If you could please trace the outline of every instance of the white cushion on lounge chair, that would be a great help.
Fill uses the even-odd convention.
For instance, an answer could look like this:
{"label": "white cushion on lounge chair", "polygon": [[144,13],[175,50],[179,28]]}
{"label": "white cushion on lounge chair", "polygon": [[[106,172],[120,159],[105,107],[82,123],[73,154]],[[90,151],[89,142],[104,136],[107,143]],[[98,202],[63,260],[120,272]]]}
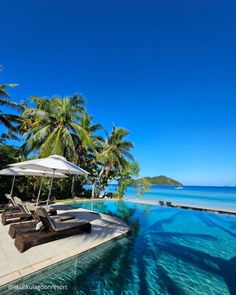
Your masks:
{"label": "white cushion on lounge chair", "polygon": [[73,219],[73,221],[71,221],[57,222],[56,220],[52,220],[53,224],[53,228],[55,231],[59,231],[72,228],[75,227],[76,227],[83,224],[88,223],[88,221],[80,219]]}
{"label": "white cushion on lounge chair", "polygon": [[40,221],[41,222],[37,223],[35,229],[38,230],[42,229],[44,227],[42,222]]}

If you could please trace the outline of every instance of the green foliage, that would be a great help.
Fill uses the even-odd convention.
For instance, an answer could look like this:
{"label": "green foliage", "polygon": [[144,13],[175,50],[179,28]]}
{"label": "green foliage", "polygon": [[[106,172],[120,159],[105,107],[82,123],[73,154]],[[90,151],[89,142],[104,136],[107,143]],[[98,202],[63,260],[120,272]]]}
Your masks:
{"label": "green foliage", "polygon": [[140,170],[137,162],[133,162],[135,163],[129,163],[129,165],[128,169],[122,170],[122,172],[117,175],[116,179],[118,183],[118,186],[114,194],[119,198],[121,198],[123,197],[128,186],[133,185],[134,181],[135,182],[134,178],[138,177],[139,173]]}
{"label": "green foliage", "polygon": [[181,185],[183,184],[178,181],[173,179],[166,176],[160,175],[162,176],[150,177],[144,177],[136,181],[139,182],[141,180],[146,180],[152,184],[150,185],[162,185],[179,186],[183,186]]}
{"label": "green foliage", "polygon": [[20,149],[16,147],[8,145],[0,145],[0,169],[7,167],[7,165],[11,164],[20,160]]}
{"label": "green foliage", "polygon": [[[16,163],[14,162],[20,161],[21,150],[17,147],[6,145],[0,145],[0,169],[6,168],[9,164]],[[0,176],[0,198],[1,202],[5,202],[5,199],[4,194],[10,192],[13,178],[12,176]],[[25,191],[23,190],[18,186],[19,180],[19,179],[16,179],[16,184],[15,188],[16,188],[14,192],[19,194],[21,191]],[[23,177],[19,177],[21,182],[22,186],[24,186],[27,184],[27,180]]]}
{"label": "green foliage", "polygon": [[151,187],[152,183],[146,179],[140,179],[137,183],[136,181],[137,193],[137,197],[143,196],[144,193],[149,191],[150,189],[150,185]]}

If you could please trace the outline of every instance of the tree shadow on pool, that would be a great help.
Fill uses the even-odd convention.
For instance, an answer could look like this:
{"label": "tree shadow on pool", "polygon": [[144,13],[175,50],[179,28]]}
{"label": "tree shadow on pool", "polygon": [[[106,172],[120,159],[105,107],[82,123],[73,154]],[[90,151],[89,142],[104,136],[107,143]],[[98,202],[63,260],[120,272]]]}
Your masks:
{"label": "tree shadow on pool", "polygon": [[140,227],[140,220],[137,215],[136,217],[137,209],[138,208],[133,207],[129,207],[124,203],[126,202],[118,202],[117,206],[116,211],[115,213],[110,210],[107,210],[107,214],[120,218],[129,226],[133,235],[137,235],[139,233]]}
{"label": "tree shadow on pool", "polygon": [[236,234],[229,230],[223,226],[220,225],[214,221],[208,218],[207,216],[203,215],[199,215],[198,217],[206,224],[210,227],[216,228],[214,227],[216,227],[227,233],[233,237],[236,238]]}
{"label": "tree shadow on pool", "polygon": [[233,230],[236,230],[236,217],[234,216],[230,216],[224,215],[224,216],[216,214],[211,213],[213,214],[211,214],[211,219],[215,219],[213,220],[218,221],[221,223],[224,223],[225,224]]}
{"label": "tree shadow on pool", "polygon": [[[139,235],[140,221],[135,217],[136,211],[125,206],[120,206],[116,215],[132,226],[134,221],[134,229],[137,222],[137,232],[127,240],[127,245],[120,245],[103,254],[102,263],[100,259],[89,267],[86,272],[79,276],[77,285],[81,288],[80,282],[85,280],[84,290],[90,286],[88,278],[90,275],[97,287],[97,281],[104,290],[115,290],[130,291],[130,286],[135,281],[136,290],[134,294],[147,294],[150,289],[154,287],[150,285],[149,278],[149,268],[146,262],[148,258],[158,277],[155,288],[155,292],[165,292],[166,290],[171,294],[184,294],[185,292],[181,285],[173,278],[159,262],[159,258],[162,253],[169,255],[195,267],[202,270],[223,278],[228,287],[230,294],[236,294],[236,285],[235,281],[236,273],[236,257],[227,260],[213,256],[200,250],[176,243],[176,238],[190,241],[194,242],[195,237],[199,242],[199,238],[204,240],[213,241],[218,239],[206,234],[166,232],[164,230],[165,226],[175,222],[176,218],[181,212],[173,212],[167,217],[151,225]],[[207,219],[206,221],[208,225],[215,226],[214,221],[213,223]],[[136,270],[135,278],[132,270]],[[97,266],[101,268],[96,270]]]}
{"label": "tree shadow on pool", "polygon": [[133,262],[133,256],[131,255],[134,245],[132,240],[126,238],[119,242],[113,243],[112,247],[106,249],[102,249],[100,253],[96,252],[92,253],[87,257],[87,261],[78,259],[76,280],[77,290],[83,291],[87,294],[103,294],[111,292],[113,294],[118,294],[120,290],[124,291],[128,291],[130,285],[134,279],[132,270]]}
{"label": "tree shadow on pool", "polygon": [[160,248],[162,251],[171,255],[174,257],[179,259],[198,268],[213,274],[213,275],[220,276],[223,278],[228,287],[230,294],[236,294],[236,284],[235,280],[236,274],[236,256],[228,260],[225,260],[221,258],[215,257],[201,251],[188,247],[165,241],[160,243],[156,238],[154,243],[156,248]]}
{"label": "tree shadow on pool", "polygon": [[[193,243],[195,239],[199,240],[217,241],[217,238],[207,234],[165,232],[165,226],[174,222],[179,213],[176,213],[153,224],[143,233],[143,247],[150,256],[153,251],[153,260],[157,260],[157,252],[161,253],[163,252],[171,255],[174,257],[191,264],[198,268],[213,274],[213,275],[222,277],[227,285],[229,290],[230,294],[236,294],[236,284],[235,280],[236,274],[236,256],[228,260],[212,256],[209,254],[187,246],[176,243],[176,238],[180,241],[179,239]],[[203,221],[208,225],[214,227],[216,226],[230,234],[234,237],[234,234],[223,227],[210,220],[204,216],[201,216]],[[171,294],[178,294],[180,290],[175,281],[169,276],[170,287],[171,285],[173,288]],[[158,266],[159,277],[161,277],[160,272],[164,272]],[[168,274],[165,272],[163,276],[165,276],[165,280],[168,280]]]}

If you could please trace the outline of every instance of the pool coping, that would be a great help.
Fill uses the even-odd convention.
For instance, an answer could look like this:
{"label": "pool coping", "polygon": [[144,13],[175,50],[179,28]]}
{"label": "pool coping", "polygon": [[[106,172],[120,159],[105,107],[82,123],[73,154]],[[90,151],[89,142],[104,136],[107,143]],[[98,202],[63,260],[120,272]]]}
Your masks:
{"label": "pool coping", "polygon": [[232,210],[219,208],[215,208],[202,206],[193,206],[185,204],[178,204],[171,202],[171,205],[165,205],[167,204],[161,205],[160,206],[159,201],[153,201],[129,198],[130,197],[126,197],[122,199],[110,198],[97,198],[85,200],[81,200],[77,199],[73,202],[83,202],[102,201],[118,201],[116,202],[122,201],[126,201],[139,204],[149,205],[153,205],[162,207],[164,206],[168,207],[173,208],[188,210],[192,210],[199,211],[222,214],[236,215],[236,210]]}

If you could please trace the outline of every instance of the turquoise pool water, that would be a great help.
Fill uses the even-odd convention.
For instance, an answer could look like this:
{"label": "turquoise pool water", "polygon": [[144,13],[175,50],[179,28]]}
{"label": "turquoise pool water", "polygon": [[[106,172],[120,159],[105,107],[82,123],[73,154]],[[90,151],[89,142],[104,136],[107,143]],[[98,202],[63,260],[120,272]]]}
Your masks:
{"label": "turquoise pool water", "polygon": [[[79,257],[47,270],[28,280],[24,280],[24,284],[66,285],[68,290],[48,290],[34,291],[34,294],[172,294],[225,294],[236,294],[236,218],[228,215],[221,215],[202,212],[124,202],[108,201],[99,201],[95,202],[80,202],[72,205],[118,216],[130,225],[132,231],[130,235],[116,241],[111,242]],[[32,291],[22,290],[11,290],[10,294],[32,294]]]}

